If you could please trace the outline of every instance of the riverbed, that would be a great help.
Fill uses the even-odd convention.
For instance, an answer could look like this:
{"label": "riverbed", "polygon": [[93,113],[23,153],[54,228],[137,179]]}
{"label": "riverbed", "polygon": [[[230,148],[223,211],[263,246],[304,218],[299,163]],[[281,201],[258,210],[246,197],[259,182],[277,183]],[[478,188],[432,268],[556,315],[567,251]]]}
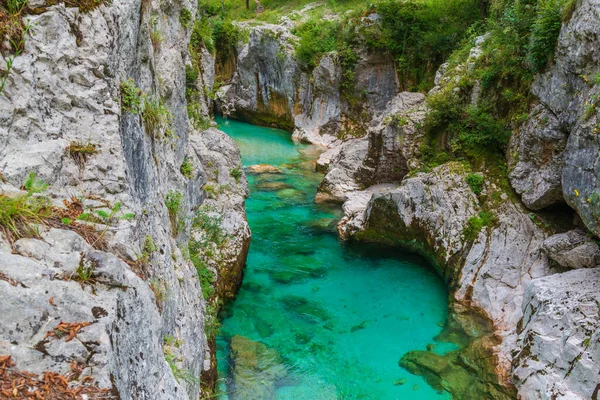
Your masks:
{"label": "riverbed", "polygon": [[341,214],[340,206],[316,205],[313,200],[322,175],[314,171],[318,149],[313,146],[294,144],[287,132],[217,118],[221,129],[233,138],[240,147],[243,165],[268,164],[278,168],[282,173],[247,174],[251,194],[246,204],[248,220],[253,234],[242,286],[235,301],[228,304],[221,313],[222,327],[217,339],[221,399],[272,399],[448,399],[449,395],[435,391],[420,377],[412,375],[397,365],[401,356],[410,350],[448,351],[453,345],[434,341],[447,319],[448,293],[442,280],[433,268],[416,256],[380,246],[346,243],[338,239],[335,226]]}

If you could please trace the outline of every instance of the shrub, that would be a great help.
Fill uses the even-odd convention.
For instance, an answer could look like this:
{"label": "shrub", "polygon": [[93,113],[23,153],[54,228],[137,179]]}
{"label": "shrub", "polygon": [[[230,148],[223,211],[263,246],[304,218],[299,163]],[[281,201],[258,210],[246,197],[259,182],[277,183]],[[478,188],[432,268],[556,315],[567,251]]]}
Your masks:
{"label": "shrub", "polygon": [[168,211],[169,216],[174,235],[177,235],[180,225],[181,225],[178,216],[181,206],[181,202],[183,195],[177,191],[171,190],[165,197],[165,205]]}
{"label": "shrub", "polygon": [[314,68],[318,63],[324,54],[338,49],[337,39],[339,26],[335,23],[330,21],[320,21],[315,19],[311,19],[298,28],[294,32],[300,39],[295,51],[296,57],[310,68]]}
{"label": "shrub", "polygon": [[180,12],[179,20],[182,26],[186,28],[188,28],[193,19],[191,12],[186,8],[182,8]]}
{"label": "shrub", "polygon": [[120,85],[121,101],[122,109],[126,111],[134,114],[138,114],[141,110],[142,99],[143,97],[143,92],[137,87],[132,79],[127,79],[129,80],[122,81]]}
{"label": "shrub", "polygon": [[377,4],[376,10],[383,18],[381,28],[375,27],[366,30],[368,44],[372,47],[390,51],[395,57],[403,89],[422,90],[431,87],[436,70],[448,57],[465,36],[470,26],[482,17],[478,0],[427,0],[420,2],[409,1],[405,2],[400,2],[393,0],[385,0]]}
{"label": "shrub", "polygon": [[215,50],[215,42],[213,36],[213,28],[209,20],[203,17],[195,20],[190,40],[190,47],[197,52],[202,44],[212,54]]}
{"label": "shrub", "polygon": [[466,181],[469,185],[475,194],[479,195],[483,190],[484,179],[482,175],[473,173],[469,173],[466,178]]}
{"label": "shrub", "polygon": [[542,0],[539,6],[539,10],[533,23],[531,38],[528,48],[528,58],[534,70],[538,71],[542,69],[553,55],[555,47],[560,31],[562,25],[563,15],[564,0]]}
{"label": "shrub", "polygon": [[193,178],[193,165],[187,156],[186,156],[180,168],[180,172],[181,172],[183,176],[189,179]]}
{"label": "shrub", "polygon": [[146,97],[144,100],[144,107],[142,113],[142,117],[147,131],[153,138],[157,138],[161,137],[161,132],[164,132],[165,136],[169,137],[173,135],[171,128],[172,115],[168,109],[163,103],[161,99]]}
{"label": "shrub", "polygon": [[466,227],[463,229],[463,233],[466,240],[470,241],[475,240],[481,231],[485,226],[490,226],[497,220],[494,214],[490,212],[480,212],[477,216],[473,216],[468,219]]}
{"label": "shrub", "polygon": [[39,233],[36,225],[44,225],[54,214],[50,201],[45,197],[35,195],[45,190],[48,185],[37,179],[34,173],[31,173],[23,186],[27,192],[27,194],[10,197],[4,195],[0,195],[0,229],[11,242],[23,237],[38,237]]}
{"label": "shrub", "polygon": [[230,172],[230,175],[237,181],[235,182],[239,182],[239,180],[242,176],[242,171],[240,168],[236,167],[237,168],[233,168]]}

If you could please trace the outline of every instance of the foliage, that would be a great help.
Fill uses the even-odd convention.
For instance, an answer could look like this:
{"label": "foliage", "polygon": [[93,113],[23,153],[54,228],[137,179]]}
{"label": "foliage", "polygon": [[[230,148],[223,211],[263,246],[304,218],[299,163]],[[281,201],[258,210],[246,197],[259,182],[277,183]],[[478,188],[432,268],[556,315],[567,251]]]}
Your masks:
{"label": "foliage", "polygon": [[0,229],[7,237],[11,241],[24,237],[39,237],[38,230],[36,225],[44,225],[48,219],[54,214],[49,200],[45,197],[36,195],[46,189],[48,185],[37,179],[34,173],[31,173],[24,184],[25,194],[10,197],[5,195],[0,195]]}
{"label": "foliage", "polygon": [[170,137],[174,135],[171,129],[171,124],[173,117],[170,111],[163,103],[161,98],[157,98],[145,97],[144,102],[144,107],[142,113],[142,117],[147,131],[152,137],[157,138],[161,137],[161,132],[164,132],[165,136]]}
{"label": "foliage", "polygon": [[173,232],[176,235],[179,230],[179,223],[178,216],[181,206],[181,202],[183,195],[177,191],[171,190],[165,197],[165,205],[168,211]]}
{"label": "foliage", "polygon": [[376,10],[383,18],[381,27],[375,25],[365,30],[368,44],[373,48],[389,51],[395,57],[402,87],[408,90],[423,90],[431,87],[436,70],[448,57],[465,36],[468,28],[482,17],[480,9],[480,2],[476,0],[432,0],[399,2],[394,0],[384,0],[376,5]]}
{"label": "foliage", "polygon": [[[4,39],[0,44],[0,51],[6,65],[4,71],[0,71],[0,94],[2,93],[6,85],[9,76],[12,69],[15,58],[19,56],[24,49],[25,39],[32,25],[24,23],[20,15],[22,9],[18,8],[18,14],[9,13],[5,14],[0,6],[0,36]],[[9,4],[9,8],[14,10],[20,5],[19,0],[13,0],[13,5]],[[15,52],[11,57],[5,53]],[[7,42],[11,45],[7,47],[3,44]],[[25,0],[22,4],[27,4]]]}
{"label": "foliage", "polygon": [[204,323],[205,321],[205,332],[208,338],[214,338],[219,331],[221,326],[218,316],[218,304],[212,302],[207,304],[206,309]]}
{"label": "foliage", "polygon": [[466,227],[462,230],[466,240],[470,241],[475,240],[481,231],[485,226],[490,226],[495,223],[496,219],[495,215],[492,212],[480,212],[477,216],[473,216],[468,219]]}
{"label": "foliage", "polygon": [[483,175],[474,173],[469,173],[466,178],[466,181],[469,185],[475,194],[479,195],[483,190],[484,179]]}
{"label": "foliage", "polygon": [[194,170],[192,162],[191,162],[187,156],[186,156],[180,168],[180,172],[181,172],[183,176],[189,179],[193,178],[193,174]]}
{"label": "foliage", "polygon": [[213,27],[210,20],[206,17],[202,17],[195,20],[190,40],[190,47],[194,49],[199,49],[202,44],[212,54],[215,50],[215,42],[213,36]]}
{"label": "foliage", "polygon": [[83,166],[86,162],[89,156],[94,155],[98,153],[97,145],[89,141],[85,143],[78,141],[71,141],[69,145],[66,150],[69,155],[78,165]]}
{"label": "foliage", "polygon": [[215,47],[217,51],[224,54],[232,52],[238,44],[239,42],[244,41],[247,37],[247,33],[243,31],[235,24],[230,20],[216,19],[213,26],[213,36]]}
{"label": "foliage", "polygon": [[541,70],[554,53],[555,45],[559,35],[563,19],[564,12],[565,0],[541,0],[538,6],[538,11],[534,22],[533,22],[531,38],[528,48],[528,57],[532,67],[536,71]]}
{"label": "foliage", "polygon": [[136,86],[132,78],[121,82],[120,87],[122,108],[127,112],[130,112],[134,114],[138,114],[141,110],[142,100],[143,96],[143,92]]}
{"label": "foliage", "polygon": [[310,68],[314,68],[318,63],[321,57],[326,53],[337,50],[338,46],[337,39],[339,26],[335,22],[329,21],[320,21],[316,19],[310,19],[292,32],[300,38],[296,50],[296,57]]}
{"label": "foliage", "polygon": [[160,48],[160,46],[164,40],[164,38],[158,26],[158,21],[156,16],[152,16],[150,20],[150,39],[152,44],[155,51],[158,51]]}
{"label": "foliage", "polygon": [[191,23],[193,18],[192,13],[185,7],[181,9],[180,13],[179,20],[181,24],[184,28],[188,28]]}
{"label": "foliage", "polygon": [[235,182],[239,182],[239,180],[242,176],[242,171],[239,167],[235,167],[230,171],[230,175],[237,181]]}
{"label": "foliage", "polygon": [[163,348],[163,352],[165,359],[177,381],[182,381],[188,384],[195,384],[199,382],[199,378],[193,375],[190,370],[182,368],[178,365],[183,360],[175,354],[181,345],[181,341],[170,336],[166,336],[164,339]]}
{"label": "foliage", "polygon": [[86,266],[86,262],[82,259],[79,264],[75,272],[76,276],[78,277],[75,279],[83,283],[89,282],[92,278],[94,271],[95,267],[93,263],[89,263]]}

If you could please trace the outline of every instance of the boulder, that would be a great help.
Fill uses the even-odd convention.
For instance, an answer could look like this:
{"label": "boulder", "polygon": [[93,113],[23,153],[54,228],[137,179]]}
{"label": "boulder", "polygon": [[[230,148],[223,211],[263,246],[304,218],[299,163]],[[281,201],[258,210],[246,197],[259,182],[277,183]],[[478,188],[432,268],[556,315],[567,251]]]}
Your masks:
{"label": "boulder", "polygon": [[564,153],[568,135],[561,126],[557,118],[547,109],[542,105],[538,105],[530,114],[527,121],[512,137],[508,152],[511,184],[517,193],[521,195],[521,199],[526,207],[532,210],[539,210],[551,206],[564,203],[561,179],[565,160]]}
{"label": "boulder", "polygon": [[513,361],[514,369],[513,378],[522,398],[557,399],[592,399],[597,396],[599,380],[598,375],[600,360],[600,268],[571,270],[565,273],[552,275],[532,281],[525,290],[523,304],[523,314],[516,346],[517,350]]}
{"label": "boulder", "polygon": [[572,269],[583,268],[592,268],[600,266],[600,246],[581,230],[573,230],[568,232],[555,235],[548,238],[543,242],[542,247],[543,251],[554,261],[563,267]]}

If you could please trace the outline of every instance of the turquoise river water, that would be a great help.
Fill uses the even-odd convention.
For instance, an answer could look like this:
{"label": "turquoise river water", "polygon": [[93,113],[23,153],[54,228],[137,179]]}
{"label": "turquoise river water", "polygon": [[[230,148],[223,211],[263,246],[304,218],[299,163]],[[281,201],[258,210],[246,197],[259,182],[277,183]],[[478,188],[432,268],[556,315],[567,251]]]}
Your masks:
{"label": "turquoise river water", "polygon": [[[253,234],[243,283],[236,300],[227,305],[221,314],[222,327],[217,339],[219,370],[219,387],[222,399],[258,399],[263,398],[316,400],[321,399],[448,399],[449,395],[436,392],[422,378],[410,374],[398,365],[398,361],[407,350],[425,350],[428,344],[435,344],[435,351],[450,350],[450,345],[433,341],[447,319],[448,293],[441,279],[431,267],[417,257],[389,249],[363,244],[348,244],[339,240],[335,232],[335,224],[340,216],[339,207],[320,206],[312,202],[322,175],[314,172],[315,147],[294,144],[287,132],[219,119],[220,128],[232,137],[240,147],[244,167],[256,164],[271,164],[281,169],[283,174],[248,175],[251,194],[246,203],[248,220]],[[264,344],[274,356],[267,362],[250,357],[255,368],[237,373],[244,383],[235,385],[231,344],[236,335]],[[262,374],[261,368],[271,369]]]}

